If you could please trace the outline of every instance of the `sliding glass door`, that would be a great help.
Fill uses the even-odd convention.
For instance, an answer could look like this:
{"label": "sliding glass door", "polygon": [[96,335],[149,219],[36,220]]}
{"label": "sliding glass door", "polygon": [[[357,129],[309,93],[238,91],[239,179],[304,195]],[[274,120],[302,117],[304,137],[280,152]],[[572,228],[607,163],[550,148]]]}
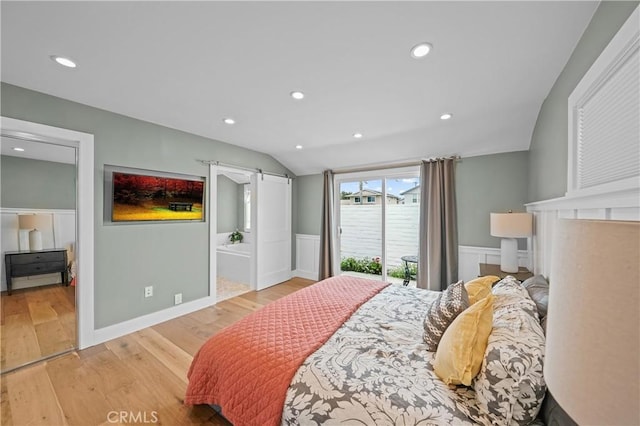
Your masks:
{"label": "sliding glass door", "polygon": [[398,283],[408,282],[414,285],[417,270],[419,215],[419,180],[417,167],[346,175],[337,175],[335,181],[337,228],[339,260],[339,273]]}
{"label": "sliding glass door", "polygon": [[382,280],[382,272],[383,245],[382,240],[382,204],[381,190],[382,180],[349,180],[340,182],[340,198],[339,203],[340,215],[339,236],[340,246],[340,272],[347,275],[364,276],[373,279]]}
{"label": "sliding glass door", "polygon": [[419,238],[420,190],[419,177],[407,175],[385,179],[387,187],[385,239],[386,245],[385,263],[388,280],[394,282],[401,281],[405,284],[415,285],[417,273],[418,242]]}

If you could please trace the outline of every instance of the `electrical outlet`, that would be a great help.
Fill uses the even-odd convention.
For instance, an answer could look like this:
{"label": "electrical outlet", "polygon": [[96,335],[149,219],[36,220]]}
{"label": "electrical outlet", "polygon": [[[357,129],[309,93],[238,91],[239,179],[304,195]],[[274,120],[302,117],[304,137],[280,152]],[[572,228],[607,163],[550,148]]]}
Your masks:
{"label": "electrical outlet", "polygon": [[153,286],[146,286],[144,289],[144,296],[145,298],[152,297],[153,295]]}
{"label": "electrical outlet", "polygon": [[177,305],[182,303],[182,293],[178,293],[174,295],[174,305]]}

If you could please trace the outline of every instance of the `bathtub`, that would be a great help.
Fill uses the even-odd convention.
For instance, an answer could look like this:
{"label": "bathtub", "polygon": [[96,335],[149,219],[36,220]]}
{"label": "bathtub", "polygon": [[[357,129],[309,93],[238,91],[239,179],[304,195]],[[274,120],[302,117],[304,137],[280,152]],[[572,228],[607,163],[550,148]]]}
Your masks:
{"label": "bathtub", "polygon": [[230,253],[236,253],[240,255],[249,256],[251,255],[251,243],[239,243],[237,244],[228,244],[222,245],[217,247],[217,253],[223,252]]}
{"label": "bathtub", "polygon": [[251,265],[251,249],[252,245],[249,243],[241,243],[237,244],[229,244],[217,246],[216,252],[217,260],[217,276],[238,283],[250,285],[251,283],[250,277]]}

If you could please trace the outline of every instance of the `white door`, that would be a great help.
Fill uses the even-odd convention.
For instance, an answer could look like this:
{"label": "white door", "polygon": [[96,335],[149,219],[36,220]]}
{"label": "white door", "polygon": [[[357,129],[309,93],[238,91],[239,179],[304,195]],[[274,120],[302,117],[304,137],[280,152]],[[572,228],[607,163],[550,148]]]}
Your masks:
{"label": "white door", "polygon": [[290,279],[292,275],[291,265],[291,183],[288,178],[257,174],[256,179],[256,195],[257,213],[256,217],[257,275],[257,291]]}

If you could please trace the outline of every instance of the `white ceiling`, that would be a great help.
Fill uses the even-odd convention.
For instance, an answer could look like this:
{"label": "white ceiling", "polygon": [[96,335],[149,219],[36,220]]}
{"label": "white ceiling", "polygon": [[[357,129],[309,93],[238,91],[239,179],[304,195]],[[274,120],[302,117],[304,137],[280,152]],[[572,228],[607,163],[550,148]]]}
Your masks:
{"label": "white ceiling", "polygon": [[[75,148],[54,144],[2,136],[0,139],[0,152],[2,155],[39,160],[71,164],[75,164],[76,160],[76,152]],[[16,151],[12,148],[21,148],[25,151]]]}
{"label": "white ceiling", "polygon": [[[270,154],[299,176],[326,169],[377,164],[455,154],[466,156],[528,149],[538,111],[597,7],[598,2],[483,2],[2,2],[2,81]],[[428,57],[416,61],[409,56],[410,47],[425,40],[435,47]],[[50,55],[68,56],[78,63],[77,69],[64,69],[49,59]],[[307,95],[302,101],[293,101],[288,93],[299,89]],[[223,117],[233,117],[237,123],[231,127],[222,122]],[[448,122],[438,119],[446,111],[455,115]],[[361,140],[351,137],[355,131],[365,134]]]}

